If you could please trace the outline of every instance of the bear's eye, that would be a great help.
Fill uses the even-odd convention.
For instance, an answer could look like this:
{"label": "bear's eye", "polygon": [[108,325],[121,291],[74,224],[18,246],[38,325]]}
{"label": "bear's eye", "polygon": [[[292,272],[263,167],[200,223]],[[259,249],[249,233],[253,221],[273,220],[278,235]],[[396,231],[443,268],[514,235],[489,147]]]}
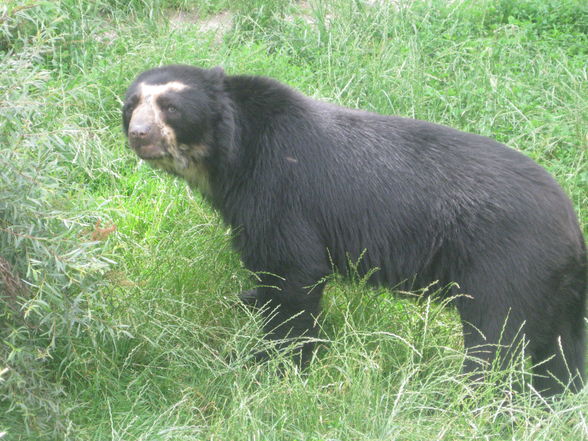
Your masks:
{"label": "bear's eye", "polygon": [[167,112],[172,114],[177,112],[178,110],[175,106],[171,105],[168,105],[166,108]]}

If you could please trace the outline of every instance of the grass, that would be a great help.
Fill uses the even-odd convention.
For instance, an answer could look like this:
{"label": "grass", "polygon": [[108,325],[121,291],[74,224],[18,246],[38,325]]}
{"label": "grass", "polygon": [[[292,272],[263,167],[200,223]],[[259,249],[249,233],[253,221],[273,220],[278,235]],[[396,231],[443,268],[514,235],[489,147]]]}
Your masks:
{"label": "grass", "polygon": [[223,67],[229,72],[272,75],[312,96],[349,106],[424,119],[493,137],[529,155],[554,174],[572,199],[584,230],[588,234],[588,8],[582,0],[422,0],[390,2],[339,0],[230,2],[222,0],[117,0],[38,2],[31,0],[10,0],[0,7],[0,392],[0,440],[17,440],[445,440],[588,440],[588,391],[545,404],[531,390],[515,394],[510,386],[530,379],[526,366],[515,367],[474,390],[459,373],[463,359],[459,324],[455,313],[434,302],[417,302],[334,277],[325,296],[320,348],[313,366],[304,375],[293,369],[277,375],[279,359],[266,366],[251,365],[247,359],[252,348],[262,345],[258,317],[238,307],[232,294],[255,283],[230,247],[230,233],[206,204],[182,184],[141,165],[126,148],[120,126],[120,99],[130,81],[141,70],[169,62]]}

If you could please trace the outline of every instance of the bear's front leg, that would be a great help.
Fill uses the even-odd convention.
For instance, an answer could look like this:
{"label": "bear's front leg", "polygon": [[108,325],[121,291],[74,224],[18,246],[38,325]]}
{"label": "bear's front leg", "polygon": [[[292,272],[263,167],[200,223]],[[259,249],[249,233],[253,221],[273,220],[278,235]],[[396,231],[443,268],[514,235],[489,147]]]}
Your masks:
{"label": "bear's front leg", "polygon": [[253,288],[239,293],[237,295],[242,304],[253,309],[256,309],[263,306],[259,300],[259,294],[257,288]]}
{"label": "bear's front leg", "polygon": [[[247,300],[253,295],[255,296],[255,305],[260,308],[264,319],[264,324],[263,328],[266,338],[276,342],[275,348],[279,351],[291,351],[294,363],[303,368],[307,366],[312,356],[314,345],[314,340],[318,333],[317,319],[320,311],[320,302],[325,283],[320,283],[313,286],[290,282],[286,278],[278,287],[261,287],[256,289],[254,293],[247,291],[242,293]],[[256,360],[262,360],[269,357],[267,350],[255,354]]]}

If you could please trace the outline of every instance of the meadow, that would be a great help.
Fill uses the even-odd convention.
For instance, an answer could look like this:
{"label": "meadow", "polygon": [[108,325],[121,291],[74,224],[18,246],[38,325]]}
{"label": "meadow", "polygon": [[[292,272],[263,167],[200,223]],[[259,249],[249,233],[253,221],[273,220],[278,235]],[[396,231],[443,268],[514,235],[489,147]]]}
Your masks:
{"label": "meadow", "polygon": [[255,277],[243,267],[230,245],[231,232],[201,197],[181,182],[149,168],[127,148],[121,127],[120,110],[125,89],[139,72],[161,64],[178,63],[223,67],[229,74],[247,73],[274,77],[313,97],[351,107],[421,119],[488,136],[527,154],[552,173],[570,196],[583,227],[588,235],[588,3],[584,0],[194,0],[8,0],[0,4],[0,440],[150,441],[179,440],[343,441],[360,440],[588,440],[588,390],[547,402],[529,387],[530,369],[525,363],[494,373],[476,389],[459,371],[463,362],[461,328],[456,313],[431,297],[419,301],[382,289],[368,288],[365,278],[332,276],[326,292],[319,348],[312,366],[305,372],[283,367],[279,359],[260,365],[250,363],[250,352],[263,344],[258,315],[239,306],[234,294],[255,284]]}

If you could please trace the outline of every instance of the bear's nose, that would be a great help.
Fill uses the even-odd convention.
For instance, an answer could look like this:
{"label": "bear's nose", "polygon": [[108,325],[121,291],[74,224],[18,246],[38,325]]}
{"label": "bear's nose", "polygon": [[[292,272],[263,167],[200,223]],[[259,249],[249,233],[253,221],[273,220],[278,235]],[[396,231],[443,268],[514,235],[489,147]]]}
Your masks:
{"label": "bear's nose", "polygon": [[146,124],[133,124],[129,129],[129,135],[134,138],[146,138],[149,133],[150,129],[150,125]]}

